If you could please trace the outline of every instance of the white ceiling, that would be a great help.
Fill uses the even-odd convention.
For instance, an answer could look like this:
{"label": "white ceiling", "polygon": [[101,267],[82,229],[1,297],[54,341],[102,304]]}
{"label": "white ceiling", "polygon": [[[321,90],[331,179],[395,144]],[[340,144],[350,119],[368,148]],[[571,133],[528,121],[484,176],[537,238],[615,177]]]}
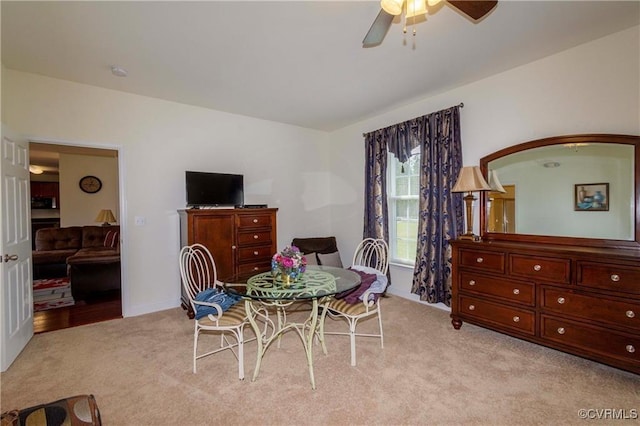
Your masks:
{"label": "white ceiling", "polygon": [[[269,1],[123,2],[117,1],[43,2],[1,1],[2,32],[2,63],[8,68],[315,129],[331,131],[399,106],[488,76],[639,24],[640,20],[640,1],[500,1],[497,7],[479,23],[474,23],[445,4],[424,22],[415,25],[417,36],[403,35],[401,22],[394,23],[381,46],[363,49],[361,42],[380,9],[378,1]],[[128,78],[115,77],[109,71],[113,63],[128,69]]]}

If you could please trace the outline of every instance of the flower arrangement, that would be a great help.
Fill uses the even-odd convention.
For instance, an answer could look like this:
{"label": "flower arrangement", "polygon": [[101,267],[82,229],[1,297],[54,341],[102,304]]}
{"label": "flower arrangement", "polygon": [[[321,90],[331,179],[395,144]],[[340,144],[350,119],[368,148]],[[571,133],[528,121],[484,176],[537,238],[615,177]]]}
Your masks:
{"label": "flower arrangement", "polygon": [[301,274],[305,272],[307,262],[305,256],[301,253],[299,248],[295,246],[289,246],[291,247],[286,247],[279,253],[274,254],[271,262],[272,272],[274,276],[280,274],[283,279],[290,279],[294,281],[298,279]]}

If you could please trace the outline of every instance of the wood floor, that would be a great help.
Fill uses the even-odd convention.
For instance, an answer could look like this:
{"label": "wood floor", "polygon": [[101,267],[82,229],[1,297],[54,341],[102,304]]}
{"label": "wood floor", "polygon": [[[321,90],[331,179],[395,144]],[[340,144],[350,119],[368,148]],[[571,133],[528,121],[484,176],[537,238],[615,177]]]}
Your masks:
{"label": "wood floor", "polygon": [[119,318],[122,318],[121,297],[120,291],[109,291],[84,300],[77,301],[74,306],[58,308],[34,313],[34,333],[41,333],[98,322]]}

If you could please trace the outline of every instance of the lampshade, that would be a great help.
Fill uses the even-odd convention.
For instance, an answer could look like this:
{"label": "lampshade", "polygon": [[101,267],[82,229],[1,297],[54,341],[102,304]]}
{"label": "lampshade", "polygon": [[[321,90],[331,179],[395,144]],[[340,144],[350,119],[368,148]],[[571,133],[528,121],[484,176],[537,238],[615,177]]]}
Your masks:
{"label": "lampshade", "polygon": [[439,3],[440,3],[441,0],[428,0],[427,2],[429,7],[431,7],[435,6]]}
{"label": "lampshade", "polygon": [[99,213],[95,220],[95,222],[103,222],[103,226],[107,226],[110,225],[110,222],[116,222],[116,220],[111,210],[109,209],[104,209],[99,212]]}
{"label": "lampshade", "polygon": [[397,16],[401,14],[402,12],[404,0],[381,0],[381,6],[383,10],[391,15]]}
{"label": "lampshade", "polygon": [[427,10],[425,0],[407,0],[407,8],[406,17],[409,18],[423,14],[427,14]]}
{"label": "lampshade", "polygon": [[43,173],[43,169],[38,166],[32,165],[30,165],[29,168],[30,173],[38,175]]}
{"label": "lampshade", "polygon": [[497,171],[493,170],[489,172],[489,185],[492,191],[503,193],[507,192],[501,184],[498,178]]}
{"label": "lampshade", "polygon": [[483,177],[479,167],[477,166],[466,166],[461,169],[457,180],[451,192],[462,192],[485,191],[492,189]]}

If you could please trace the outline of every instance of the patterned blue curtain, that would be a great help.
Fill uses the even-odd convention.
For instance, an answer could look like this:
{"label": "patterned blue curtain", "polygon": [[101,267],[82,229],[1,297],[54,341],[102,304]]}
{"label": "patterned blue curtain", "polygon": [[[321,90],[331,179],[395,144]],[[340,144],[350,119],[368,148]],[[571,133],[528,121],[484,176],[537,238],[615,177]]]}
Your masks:
{"label": "patterned blue curtain", "polygon": [[451,250],[448,242],[464,230],[462,194],[451,192],[462,165],[462,157],[460,131],[459,106],[426,115],[422,121],[420,190],[417,252],[411,293],[419,294],[421,300],[431,303],[444,303],[449,307],[451,302]]}
{"label": "patterned blue curtain", "polygon": [[383,129],[365,134],[365,150],[366,154],[365,173],[365,201],[364,224],[363,238],[379,238],[384,239],[388,244],[388,214],[386,184],[387,162],[387,138],[385,129]]}

